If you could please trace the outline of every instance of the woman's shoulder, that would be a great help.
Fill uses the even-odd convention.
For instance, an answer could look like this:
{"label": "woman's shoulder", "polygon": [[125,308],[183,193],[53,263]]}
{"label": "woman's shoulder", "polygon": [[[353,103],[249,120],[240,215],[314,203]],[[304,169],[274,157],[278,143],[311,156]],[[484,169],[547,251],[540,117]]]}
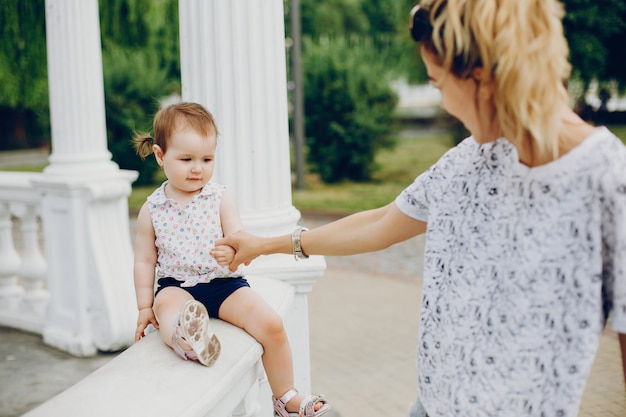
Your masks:
{"label": "woman's shoulder", "polygon": [[602,127],[597,129],[593,136],[587,140],[593,140],[594,148],[598,167],[602,170],[605,181],[614,184],[619,184],[619,189],[625,189],[626,185],[626,146],[623,141],[614,134],[607,128]]}
{"label": "woman's shoulder", "polygon": [[496,163],[505,159],[513,153],[514,149],[510,143],[503,139],[499,139],[495,141],[484,144],[479,144],[471,135],[456,145],[445,152],[429,170],[430,177],[445,177],[474,174],[479,171],[477,167],[487,162]]}
{"label": "woman's shoulder", "polygon": [[626,175],[626,144],[606,127],[597,127],[585,140],[574,149],[571,153],[577,155],[580,165],[588,164],[588,166],[600,172],[609,172],[617,170]]}

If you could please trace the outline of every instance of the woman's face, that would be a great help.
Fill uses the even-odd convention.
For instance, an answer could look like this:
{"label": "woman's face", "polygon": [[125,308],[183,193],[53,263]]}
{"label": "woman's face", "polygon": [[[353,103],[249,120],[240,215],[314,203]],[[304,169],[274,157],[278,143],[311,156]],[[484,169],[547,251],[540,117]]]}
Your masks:
{"label": "woman's face", "polygon": [[489,87],[480,85],[480,69],[475,70],[475,74],[463,80],[450,72],[444,75],[443,68],[434,54],[422,46],[421,55],[427,70],[428,76],[432,85],[439,89],[442,97],[441,106],[448,113],[462,122],[478,142],[483,143],[497,139],[500,131],[494,127],[494,109],[491,100],[491,94],[485,90]]}

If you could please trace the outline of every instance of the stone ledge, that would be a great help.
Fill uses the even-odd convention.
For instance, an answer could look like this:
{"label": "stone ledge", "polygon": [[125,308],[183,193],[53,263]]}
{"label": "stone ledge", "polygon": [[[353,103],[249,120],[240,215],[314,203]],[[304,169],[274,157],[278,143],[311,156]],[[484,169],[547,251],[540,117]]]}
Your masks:
{"label": "stone ledge", "polygon": [[[256,415],[255,411],[249,414],[250,409],[267,408],[268,404],[258,404],[259,382],[266,380],[260,358],[263,352],[261,345],[243,330],[219,320],[213,320],[212,325],[222,344],[222,352],[217,362],[209,369],[193,361],[183,361],[164,344],[157,332],[153,332],[97,370],[65,391],[27,413],[27,417],[66,415],[95,417],[121,415],[165,417],[178,416],[230,416],[238,408],[237,415]],[[259,277],[248,277],[250,284],[284,319],[291,309],[294,293],[292,287],[280,281]],[[264,394],[265,400],[269,403],[270,397]]]}

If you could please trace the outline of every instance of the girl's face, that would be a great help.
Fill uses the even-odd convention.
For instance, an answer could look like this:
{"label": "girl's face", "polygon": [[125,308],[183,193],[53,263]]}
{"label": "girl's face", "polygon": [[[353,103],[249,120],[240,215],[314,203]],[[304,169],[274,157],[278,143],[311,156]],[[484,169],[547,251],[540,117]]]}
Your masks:
{"label": "girl's face", "polygon": [[168,181],[168,197],[173,197],[194,194],[200,191],[210,180],[214,172],[214,164],[217,141],[216,135],[202,136],[189,126],[181,130],[177,129],[169,140],[166,154],[158,145],[154,145],[154,153],[158,164],[163,168]]}
{"label": "girl's face", "polygon": [[441,106],[448,113],[462,122],[467,129],[471,132],[477,142],[484,143],[497,139],[500,133],[495,120],[495,114],[491,99],[492,95],[489,86],[479,84],[481,68],[475,69],[473,75],[463,80],[452,73],[444,74],[444,70],[433,53],[422,46],[421,55],[427,70],[428,76],[432,85],[439,89],[442,97]]}

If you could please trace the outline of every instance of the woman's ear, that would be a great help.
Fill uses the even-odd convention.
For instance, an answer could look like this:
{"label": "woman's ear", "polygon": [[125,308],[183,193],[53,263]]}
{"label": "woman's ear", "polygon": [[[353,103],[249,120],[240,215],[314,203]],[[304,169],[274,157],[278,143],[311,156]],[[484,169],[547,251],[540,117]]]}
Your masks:
{"label": "woman's ear", "polygon": [[162,167],[163,165],[163,161],[164,153],[161,147],[160,146],[155,144],[152,148],[158,165]]}
{"label": "woman's ear", "polygon": [[493,78],[483,78],[484,73],[483,67],[476,67],[471,71],[471,76],[479,87],[481,98],[487,99],[491,99],[494,94],[495,84]]}

